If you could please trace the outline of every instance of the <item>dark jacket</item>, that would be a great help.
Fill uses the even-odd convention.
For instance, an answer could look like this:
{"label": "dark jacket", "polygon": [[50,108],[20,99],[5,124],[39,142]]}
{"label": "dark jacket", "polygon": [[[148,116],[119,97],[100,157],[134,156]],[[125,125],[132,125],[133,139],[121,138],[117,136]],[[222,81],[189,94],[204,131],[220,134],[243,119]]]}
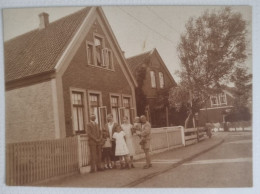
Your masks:
{"label": "dark jacket", "polygon": [[87,124],[87,129],[88,141],[89,145],[99,145],[102,137],[101,130],[99,128],[98,124],[96,123],[91,122]]}
{"label": "dark jacket", "polygon": [[[112,139],[113,135],[116,130],[116,127],[119,125],[116,123],[114,123],[112,130],[112,136],[109,138]],[[108,135],[110,135],[109,132],[109,130],[108,123],[105,124],[105,129],[104,129]]]}

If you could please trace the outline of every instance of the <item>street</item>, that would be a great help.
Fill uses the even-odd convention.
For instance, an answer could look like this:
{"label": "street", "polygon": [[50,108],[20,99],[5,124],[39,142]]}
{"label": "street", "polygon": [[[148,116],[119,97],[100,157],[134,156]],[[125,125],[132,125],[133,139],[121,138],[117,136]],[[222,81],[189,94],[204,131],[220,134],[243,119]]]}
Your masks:
{"label": "street", "polygon": [[[187,188],[194,187],[251,187],[253,183],[252,178],[252,138],[251,133],[243,132],[230,132],[225,138],[225,142],[219,146],[212,150],[190,161],[159,175],[145,181],[135,186],[136,187],[145,187],[149,188],[154,187],[186,187]],[[162,160],[161,163],[167,162],[166,160]],[[160,163],[160,161],[158,160],[155,162]]]}

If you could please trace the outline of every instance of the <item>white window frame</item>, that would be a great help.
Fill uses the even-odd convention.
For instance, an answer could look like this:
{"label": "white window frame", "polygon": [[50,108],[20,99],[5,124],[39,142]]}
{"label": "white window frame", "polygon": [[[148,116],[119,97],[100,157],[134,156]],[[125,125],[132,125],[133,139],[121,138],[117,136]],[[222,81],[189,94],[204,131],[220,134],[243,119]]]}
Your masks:
{"label": "white window frame", "polygon": [[[227,102],[226,93],[222,92],[224,93],[219,94],[218,98],[219,96],[219,104],[222,105],[227,105]],[[223,104],[220,99],[222,98],[220,97],[224,97],[225,101]]]}
{"label": "white window frame", "polygon": [[[211,107],[216,106],[220,105],[219,104],[219,100],[217,95],[212,95],[214,96],[210,96]],[[212,98],[216,98],[216,102],[218,103],[214,104],[212,102]]]}
{"label": "white window frame", "polygon": [[[159,84],[161,89],[163,89],[165,87],[165,80],[164,80],[164,75],[163,72],[160,72],[158,74],[159,75]],[[162,82],[161,79],[162,79]],[[162,75],[160,76],[160,75]],[[161,77],[161,76],[163,76]]]}
{"label": "white window frame", "polygon": [[75,121],[73,119],[73,102],[72,98],[73,92],[83,93],[81,94],[83,94],[82,98],[83,106],[83,110],[84,128],[86,132],[86,127],[88,122],[89,122],[88,116],[88,112],[87,110],[88,108],[86,99],[87,95],[86,96],[86,91],[85,89],[70,87],[70,96],[71,112],[71,119],[72,127],[74,136],[75,135],[77,134],[75,129],[73,127],[74,127],[74,123]]}
{"label": "white window frame", "polygon": [[[86,47],[87,57],[87,61],[88,65],[94,66],[95,64],[95,47],[94,43],[90,42],[91,41],[86,41]],[[93,63],[89,63],[89,51],[88,53],[89,49],[88,51],[88,45],[91,45],[92,47],[92,59]]]}
{"label": "white window frame", "polygon": [[[156,88],[157,86],[156,82],[156,78],[155,71],[151,70],[150,69],[150,74],[151,86],[152,88]],[[152,72],[153,74],[155,76],[152,76]],[[154,79],[153,80],[153,78],[154,78]],[[154,82],[153,83],[153,81],[154,81]]]}
{"label": "white window frame", "polygon": [[102,51],[105,47],[105,40],[104,36],[101,35],[97,33],[93,33],[93,37],[94,53],[94,64],[96,67],[100,67],[97,65],[96,53],[97,54],[95,42],[95,38],[97,37],[97,38],[101,39],[101,58],[102,56],[101,63],[102,61],[101,67],[104,68],[103,65],[104,67],[103,62],[103,53]]}
{"label": "white window frame", "polygon": [[[129,113],[131,117],[131,111],[134,111],[134,113],[133,117],[135,117],[135,108],[133,106],[133,100],[132,95],[124,94],[122,94],[122,104],[123,108],[127,109],[126,108],[125,106],[124,108],[124,103],[123,102],[124,98],[129,98],[130,100],[130,102]],[[131,118],[130,117],[128,118],[130,123],[133,124],[131,122]],[[132,118],[133,120],[135,119],[133,118]]]}
{"label": "white window frame", "polygon": [[[92,90],[88,90],[87,94],[88,92],[88,102],[89,112],[88,110],[89,114],[89,118],[91,114],[90,110],[91,112],[91,105],[90,98],[91,94],[98,95],[99,100],[99,104],[98,108],[103,106],[102,97],[102,92],[100,91]],[[99,108],[98,110],[98,115],[99,114]],[[100,119],[100,115],[97,116],[99,116],[99,120]],[[100,126],[100,123],[99,124]]]}
{"label": "white window frame", "polygon": [[122,103],[121,94],[117,93],[109,93],[109,98],[110,96],[109,100],[110,98],[110,110],[112,115],[112,105],[111,101],[112,97],[118,97],[119,102],[118,103],[118,118],[119,116],[118,120],[120,123],[120,115],[119,111],[120,113],[119,109],[122,107]]}
{"label": "white window frame", "polygon": [[106,106],[102,106],[98,108],[100,119],[100,123],[99,124],[101,131],[103,128],[101,122],[101,109],[104,108],[105,110],[105,120],[104,118],[105,122],[104,125],[106,123],[107,119],[106,115],[107,117],[107,107]]}

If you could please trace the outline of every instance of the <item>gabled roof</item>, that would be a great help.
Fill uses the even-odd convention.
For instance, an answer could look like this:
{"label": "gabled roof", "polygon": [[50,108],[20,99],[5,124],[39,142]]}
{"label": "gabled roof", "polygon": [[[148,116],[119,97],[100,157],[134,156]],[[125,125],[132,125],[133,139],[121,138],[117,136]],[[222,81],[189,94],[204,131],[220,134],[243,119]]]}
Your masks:
{"label": "gabled roof", "polygon": [[55,21],[50,23],[46,28],[42,29],[36,29],[5,42],[4,45],[5,69],[5,81],[7,82],[27,77],[44,73],[54,71],[55,66],[59,58],[82,23],[90,11],[91,7],[86,7],[86,8]]}
{"label": "gabled roof", "polygon": [[175,81],[169,71],[161,57],[156,48],[155,48],[151,50],[134,56],[127,58],[127,62],[133,74],[135,75],[134,73],[137,68],[141,65],[145,63],[150,59],[152,55],[156,55],[156,56],[160,62],[160,63],[164,69],[170,79],[174,85],[177,85]]}
{"label": "gabled roof", "polygon": [[145,52],[128,58],[127,57],[127,62],[132,72],[134,72],[138,66],[144,63],[150,56],[153,50],[152,50]]}

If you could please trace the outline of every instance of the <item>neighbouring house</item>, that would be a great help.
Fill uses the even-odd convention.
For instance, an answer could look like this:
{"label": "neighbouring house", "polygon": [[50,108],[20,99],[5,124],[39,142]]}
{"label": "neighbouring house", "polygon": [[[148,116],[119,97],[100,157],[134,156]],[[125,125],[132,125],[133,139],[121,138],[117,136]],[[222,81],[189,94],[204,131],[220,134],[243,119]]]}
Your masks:
{"label": "neighbouring house", "polygon": [[153,50],[134,56],[127,58],[127,62],[138,84],[138,88],[136,88],[137,112],[138,115],[146,114],[153,127],[162,127],[169,126],[172,118],[169,114],[169,108],[168,97],[169,89],[177,85],[158,52],[157,49],[153,49]]}
{"label": "neighbouring house", "polygon": [[225,118],[227,115],[233,108],[234,97],[230,88],[226,87],[221,92],[215,95],[211,95],[203,108],[200,109],[199,116],[199,125],[204,127],[205,123],[221,123],[225,122]]}
{"label": "neighbouring house", "polygon": [[43,13],[39,14],[40,23],[39,28],[14,38],[4,43],[6,98],[6,143],[15,142],[61,138],[75,135],[85,133],[86,124],[89,120],[90,114],[94,113],[101,128],[106,121],[106,114],[111,113],[114,115],[115,121],[120,123],[123,115],[127,115],[132,119],[135,115],[136,109],[135,90],[137,83],[128,66],[121,49],[103,12],[101,7],[87,7],[81,10],[53,22],[49,22],[48,13]]}

